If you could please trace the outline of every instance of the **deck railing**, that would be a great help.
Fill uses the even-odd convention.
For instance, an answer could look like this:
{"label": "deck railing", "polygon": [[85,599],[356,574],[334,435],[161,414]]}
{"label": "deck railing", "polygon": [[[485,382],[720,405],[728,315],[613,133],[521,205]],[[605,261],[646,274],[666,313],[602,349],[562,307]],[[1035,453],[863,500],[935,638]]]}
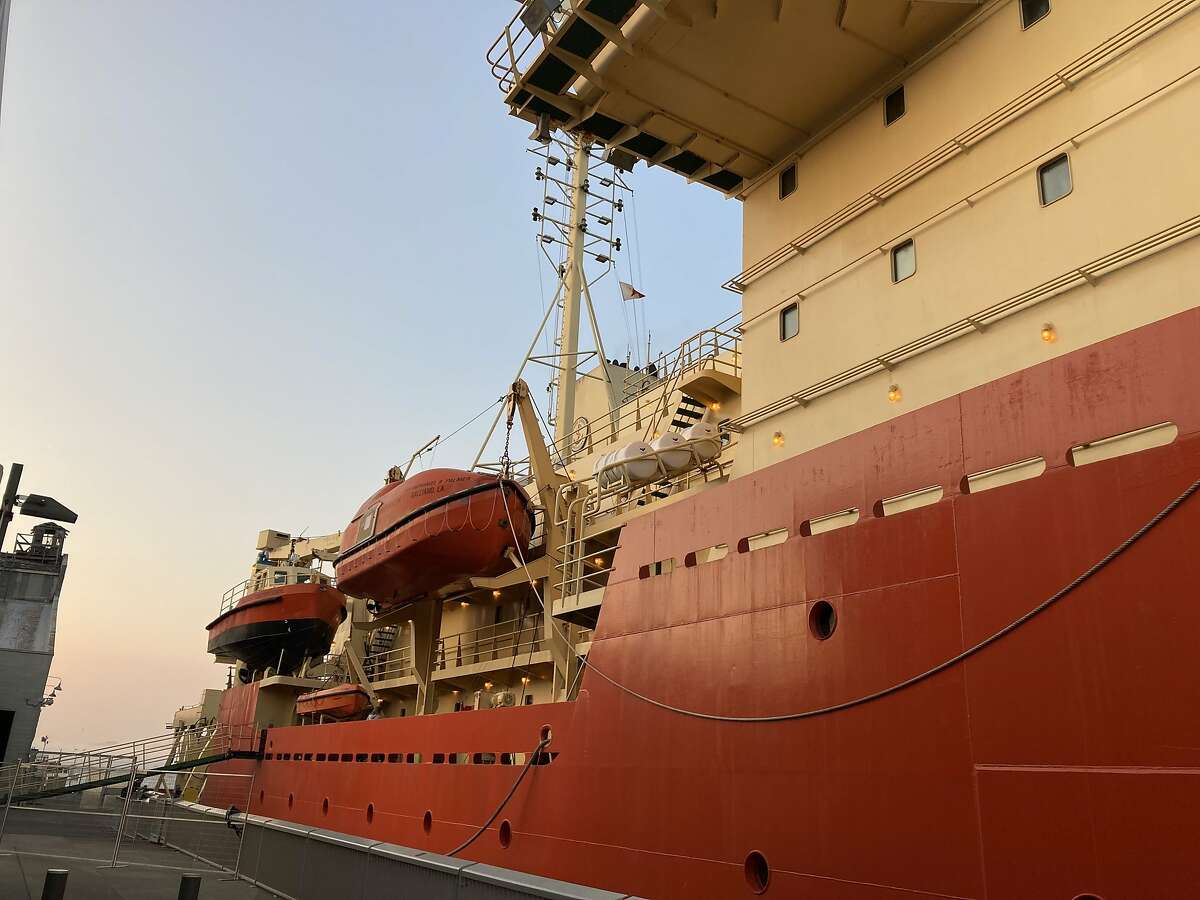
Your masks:
{"label": "deck railing", "polygon": [[558,31],[566,18],[562,0],[522,0],[516,12],[487,51],[486,58],[501,91],[507,95],[519,80],[527,68]]}
{"label": "deck railing", "polygon": [[382,681],[405,677],[414,674],[412,654],[409,647],[400,647],[368,655],[364,660],[363,667],[369,681],[373,682]]}
{"label": "deck railing", "polygon": [[289,585],[311,583],[321,581],[332,586],[335,582],[323,576],[315,569],[298,571],[290,568],[262,568],[253,576],[227,590],[223,595],[218,615],[222,615],[231,610],[248,594],[274,587]]}
{"label": "deck railing", "polygon": [[543,647],[543,619],[540,613],[519,619],[502,622],[439,638],[435,651],[435,664],[438,669],[443,670],[497,660],[506,660],[524,655],[535,653]]}

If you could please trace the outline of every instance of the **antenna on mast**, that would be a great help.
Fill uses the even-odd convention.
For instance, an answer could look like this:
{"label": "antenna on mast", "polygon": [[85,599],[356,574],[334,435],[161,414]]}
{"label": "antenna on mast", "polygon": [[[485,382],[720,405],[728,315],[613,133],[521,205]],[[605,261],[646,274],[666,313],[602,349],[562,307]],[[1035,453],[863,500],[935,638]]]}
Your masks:
{"label": "antenna on mast", "polygon": [[[585,376],[605,382],[610,416],[615,416],[622,403],[624,384],[614,384],[595,312],[590,286],[614,269],[614,255],[622,250],[622,240],[615,232],[614,221],[624,209],[625,194],[630,191],[616,166],[593,155],[596,148],[590,135],[572,135],[565,138],[551,138],[528,150],[543,161],[534,170],[535,179],[543,185],[542,205],[533,207],[532,218],[538,225],[537,246],[557,276],[557,288],[513,380],[519,379],[529,361],[549,367],[553,372],[547,389],[550,396],[549,425],[553,427],[556,463],[564,466],[578,450],[572,446],[588,425],[575,417],[576,387],[581,367],[596,358],[602,359],[598,374]],[[551,333],[556,333],[553,350],[545,355],[534,352],[553,315],[556,319]],[[585,315],[592,334],[594,350],[580,350],[580,325]],[[499,421],[498,413],[474,463],[477,467]],[[557,247],[562,257],[556,260],[550,251]]]}

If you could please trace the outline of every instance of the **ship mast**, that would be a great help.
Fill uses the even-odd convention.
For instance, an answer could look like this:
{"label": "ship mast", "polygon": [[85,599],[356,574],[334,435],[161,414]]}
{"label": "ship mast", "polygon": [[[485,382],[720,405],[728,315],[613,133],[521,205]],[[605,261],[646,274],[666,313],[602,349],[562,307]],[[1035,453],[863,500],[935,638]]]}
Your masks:
{"label": "ship mast", "polygon": [[560,363],[558,367],[555,427],[554,440],[564,454],[569,453],[571,435],[574,429],[576,384],[579,358],[579,338],[581,303],[585,278],[583,263],[586,236],[587,184],[590,157],[588,152],[589,143],[580,137],[576,137],[571,177],[571,209],[568,242],[566,253],[561,328],[559,340]]}

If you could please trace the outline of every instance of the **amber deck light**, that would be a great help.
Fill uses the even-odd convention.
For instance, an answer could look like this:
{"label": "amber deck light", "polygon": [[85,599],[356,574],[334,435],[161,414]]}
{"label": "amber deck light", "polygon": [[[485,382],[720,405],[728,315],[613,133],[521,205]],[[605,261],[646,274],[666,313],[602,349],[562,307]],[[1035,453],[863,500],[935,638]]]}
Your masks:
{"label": "amber deck light", "polygon": [[902,390],[898,384],[892,384],[889,388],[887,395],[889,402],[893,403],[897,403],[901,401],[903,397]]}
{"label": "amber deck light", "polygon": [[1046,343],[1054,343],[1057,339],[1057,333],[1055,327],[1052,323],[1047,323],[1042,326],[1040,333],[1041,340]]}
{"label": "amber deck light", "polygon": [[772,439],[772,444],[777,447],[784,446],[785,440],[783,433],[778,431],[773,434]]}

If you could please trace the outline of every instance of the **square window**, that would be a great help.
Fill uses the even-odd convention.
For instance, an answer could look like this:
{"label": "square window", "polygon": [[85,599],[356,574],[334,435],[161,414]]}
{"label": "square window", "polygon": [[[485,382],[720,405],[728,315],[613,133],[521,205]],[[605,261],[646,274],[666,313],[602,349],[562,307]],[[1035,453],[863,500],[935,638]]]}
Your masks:
{"label": "square window", "polygon": [[780,327],[780,341],[786,341],[794,337],[798,334],[798,326],[799,322],[798,309],[798,304],[793,303],[782,309],[779,317]]}
{"label": "square window", "polygon": [[885,119],[885,126],[891,124],[904,115],[906,110],[904,85],[901,85],[885,97],[884,105]]}
{"label": "square window", "polygon": [[910,239],[894,247],[891,254],[892,264],[892,279],[894,283],[898,283],[914,275],[916,270],[916,263],[915,242]]}
{"label": "square window", "polygon": [[1038,172],[1038,180],[1040,201],[1043,206],[1049,205],[1063,198],[1072,192],[1073,184],[1068,155],[1064,154],[1039,167]]}
{"label": "square window", "polygon": [[1020,4],[1021,12],[1022,26],[1025,30],[1049,14],[1050,13],[1050,0],[1021,0]]}
{"label": "square window", "polygon": [[795,163],[792,163],[779,173],[779,199],[784,199],[796,190],[796,180],[797,176]]}

